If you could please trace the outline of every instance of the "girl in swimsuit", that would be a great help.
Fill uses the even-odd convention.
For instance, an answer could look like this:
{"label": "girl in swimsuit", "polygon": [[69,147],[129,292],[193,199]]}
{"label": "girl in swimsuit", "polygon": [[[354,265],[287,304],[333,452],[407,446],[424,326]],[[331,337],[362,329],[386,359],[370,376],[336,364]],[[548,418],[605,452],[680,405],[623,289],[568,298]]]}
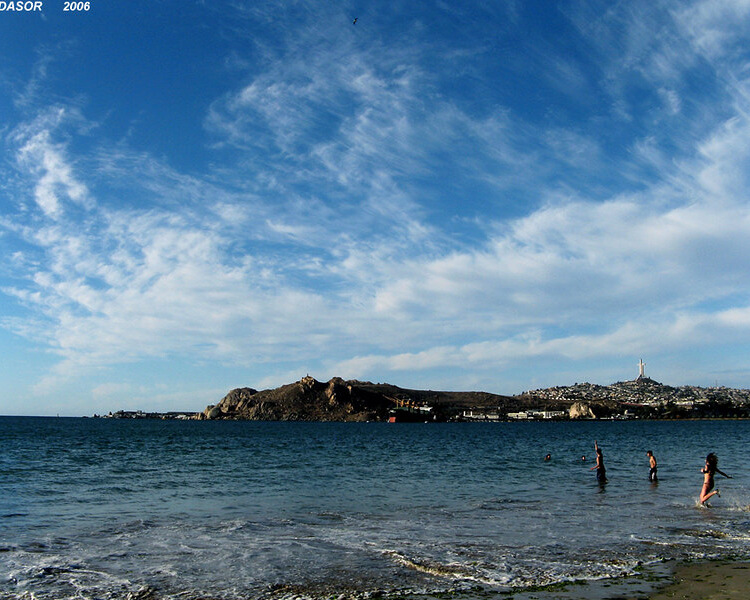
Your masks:
{"label": "girl in swimsuit", "polygon": [[712,451],[706,458],[705,467],[701,471],[704,475],[704,481],[700,496],[700,502],[703,504],[714,495],[721,496],[718,489],[713,490],[714,486],[714,477],[716,472],[728,478],[733,478],[717,468],[718,458]]}

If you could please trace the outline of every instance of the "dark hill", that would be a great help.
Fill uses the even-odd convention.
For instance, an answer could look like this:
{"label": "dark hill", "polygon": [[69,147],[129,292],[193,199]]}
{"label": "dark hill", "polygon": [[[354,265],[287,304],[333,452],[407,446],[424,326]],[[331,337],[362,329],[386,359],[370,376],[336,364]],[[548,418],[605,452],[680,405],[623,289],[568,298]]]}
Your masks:
{"label": "dark hill", "polygon": [[209,407],[197,417],[203,419],[255,420],[278,421],[385,421],[392,409],[420,410],[432,420],[445,420],[468,408],[483,408],[514,407],[518,405],[518,399],[484,392],[447,392],[404,389],[390,384],[378,384],[353,380],[346,381],[337,377],[324,384],[307,375],[298,382],[271,389],[260,391],[250,388],[239,388],[232,390],[217,404]]}

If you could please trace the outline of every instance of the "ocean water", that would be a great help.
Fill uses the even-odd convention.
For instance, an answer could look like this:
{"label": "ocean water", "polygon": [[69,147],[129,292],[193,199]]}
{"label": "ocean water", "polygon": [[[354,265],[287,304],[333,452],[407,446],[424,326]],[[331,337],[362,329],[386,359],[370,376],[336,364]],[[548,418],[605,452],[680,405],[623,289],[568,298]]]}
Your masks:
{"label": "ocean water", "polygon": [[[750,555],[750,421],[415,424],[206,422],[1,417],[0,422],[0,599],[229,599],[324,598],[489,593],[574,580],[600,580],[634,573],[638,567],[670,559]],[[697,506],[704,457],[710,450],[720,455],[719,467],[735,478],[716,478],[722,493],[708,509]],[[595,438],[603,447],[609,482],[600,487],[592,470]],[[649,483],[646,451],[653,450],[659,462],[659,483]]]}

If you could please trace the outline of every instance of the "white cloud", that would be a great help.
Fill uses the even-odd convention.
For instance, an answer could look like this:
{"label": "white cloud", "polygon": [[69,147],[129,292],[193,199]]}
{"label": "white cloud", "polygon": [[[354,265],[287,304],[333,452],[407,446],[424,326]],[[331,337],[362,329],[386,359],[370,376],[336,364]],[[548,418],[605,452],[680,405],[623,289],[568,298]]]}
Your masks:
{"label": "white cloud", "polygon": [[35,201],[48,217],[59,218],[63,209],[62,200],[68,200],[89,210],[93,206],[87,189],[75,176],[72,169],[65,156],[61,145],[53,142],[50,130],[42,129],[26,137],[22,132],[16,135],[24,141],[18,155],[19,162],[36,180],[34,192]]}
{"label": "white cloud", "polygon": [[725,199],[730,202],[734,202],[745,197],[750,186],[750,149],[747,143],[748,135],[750,135],[750,124],[747,111],[743,116],[737,116],[729,120],[697,148],[706,161],[700,172],[698,180],[707,193],[717,201]]}
{"label": "white cloud", "polygon": [[682,104],[681,98],[675,90],[663,88],[658,90],[659,95],[660,95],[669,114],[676,115],[680,113]]}
{"label": "white cloud", "polygon": [[[741,343],[750,333],[750,306],[710,314],[689,312],[658,316],[646,314],[640,319],[634,319],[615,329],[598,334],[578,334],[545,339],[541,333],[532,331],[495,341],[474,342],[459,346],[435,346],[413,353],[363,355],[335,363],[329,370],[355,378],[371,376],[374,372],[386,377],[401,371],[418,372],[425,370],[476,373],[484,371],[499,373],[507,372],[512,366],[546,359],[589,362],[605,357],[622,357],[639,356],[645,352],[653,356],[666,356],[676,349],[701,345],[710,349],[718,345]],[[494,379],[483,376],[486,385]]]}
{"label": "white cloud", "polygon": [[747,39],[750,22],[750,3],[746,0],[708,0],[700,2],[692,2],[682,6],[675,12],[680,23],[692,38],[697,46],[710,58],[725,56],[728,51],[733,51]]}

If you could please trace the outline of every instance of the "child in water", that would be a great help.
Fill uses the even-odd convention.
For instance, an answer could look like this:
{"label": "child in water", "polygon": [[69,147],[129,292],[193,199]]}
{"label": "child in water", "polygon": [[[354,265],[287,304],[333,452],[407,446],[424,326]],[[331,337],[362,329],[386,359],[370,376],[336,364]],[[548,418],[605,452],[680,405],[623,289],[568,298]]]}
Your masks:
{"label": "child in water", "polygon": [[732,477],[718,469],[718,458],[714,452],[707,454],[705,466],[701,471],[704,475],[704,481],[700,496],[700,502],[703,504],[714,495],[721,496],[718,489],[713,490],[714,486],[714,477],[716,472],[728,478],[732,478]]}

